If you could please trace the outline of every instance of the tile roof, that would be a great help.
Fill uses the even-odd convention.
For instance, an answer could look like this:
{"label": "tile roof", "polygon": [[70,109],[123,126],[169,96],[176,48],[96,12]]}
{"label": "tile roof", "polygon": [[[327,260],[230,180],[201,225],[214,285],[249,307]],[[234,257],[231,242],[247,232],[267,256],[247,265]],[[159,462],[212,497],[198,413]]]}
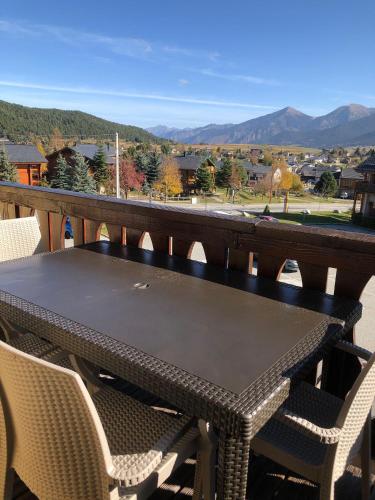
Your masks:
{"label": "tile roof", "polygon": [[[81,154],[85,157],[91,160],[93,159],[95,155],[98,150],[98,145],[94,144],[78,144],[70,148],[73,149],[72,150]],[[113,163],[116,152],[114,147],[110,145],[104,145],[103,148],[107,159],[107,163]]]}
{"label": "tile roof", "polygon": [[13,163],[42,163],[47,162],[46,158],[41,154],[35,145],[25,144],[21,144],[5,143],[4,146],[7,152],[9,160]]}
{"label": "tile roof", "polygon": [[375,172],[375,154],[373,154],[368,157],[360,164],[356,167],[358,172]]}
{"label": "tile roof", "polygon": [[331,166],[317,165],[314,166],[310,165],[304,165],[301,170],[301,175],[305,177],[311,176],[312,177],[320,176],[323,172],[330,172],[334,174],[340,172],[340,168],[335,166]]}
{"label": "tile roof", "polygon": [[364,176],[354,168],[346,168],[342,170],[341,174],[341,178],[344,179],[363,180],[363,178]]}
{"label": "tile roof", "polygon": [[[271,167],[260,164],[254,164],[247,160],[237,160],[238,163],[243,166],[245,170],[249,173],[256,174],[266,174],[271,171]],[[222,161],[217,161],[216,164],[217,168],[220,168],[222,164]]]}
{"label": "tile roof", "polygon": [[179,156],[174,158],[176,161],[180,170],[197,170],[203,161],[204,162],[207,158],[207,157],[195,155],[188,155],[186,156]]}

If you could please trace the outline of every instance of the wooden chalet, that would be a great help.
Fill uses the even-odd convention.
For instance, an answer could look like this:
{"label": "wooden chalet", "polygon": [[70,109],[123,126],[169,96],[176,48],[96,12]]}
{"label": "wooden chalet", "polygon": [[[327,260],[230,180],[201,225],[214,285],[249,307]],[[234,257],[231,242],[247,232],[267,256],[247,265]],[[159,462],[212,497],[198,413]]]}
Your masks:
{"label": "wooden chalet", "polygon": [[32,186],[36,186],[40,184],[41,174],[43,166],[46,165],[47,161],[45,157],[40,152],[36,146],[31,144],[24,144],[4,143],[3,146],[11,163],[17,165],[18,180],[20,183]]}
{"label": "wooden chalet", "polygon": [[215,165],[210,158],[206,158],[201,156],[195,155],[188,155],[184,156],[175,157],[181,177],[181,181],[183,186],[183,190],[185,193],[189,193],[195,190],[196,176],[196,172],[203,161],[207,161],[209,165],[211,176],[212,174],[213,180],[215,177]]}
{"label": "wooden chalet", "polygon": [[[56,166],[56,162],[59,155],[65,158],[69,165],[73,165],[73,157],[78,153],[82,155],[90,168],[93,164],[95,155],[97,153],[99,146],[95,144],[77,144],[74,146],[67,146],[46,156],[48,163],[48,172],[51,177],[53,173]],[[111,166],[115,164],[115,148],[109,145],[104,145],[103,149],[106,156],[107,165]]]}
{"label": "wooden chalet", "polygon": [[362,173],[358,172],[355,168],[346,168],[342,170],[341,175],[339,181],[339,188],[338,193],[340,197],[343,193],[347,193],[349,198],[353,198],[354,196],[356,186],[358,182],[363,181],[364,177]]}
{"label": "wooden chalet", "polygon": [[356,171],[364,175],[364,181],[357,183],[356,186],[354,198],[353,213],[356,214],[357,202],[360,201],[360,209],[359,213],[361,216],[375,218],[375,154],[373,153],[363,162],[356,168]]}

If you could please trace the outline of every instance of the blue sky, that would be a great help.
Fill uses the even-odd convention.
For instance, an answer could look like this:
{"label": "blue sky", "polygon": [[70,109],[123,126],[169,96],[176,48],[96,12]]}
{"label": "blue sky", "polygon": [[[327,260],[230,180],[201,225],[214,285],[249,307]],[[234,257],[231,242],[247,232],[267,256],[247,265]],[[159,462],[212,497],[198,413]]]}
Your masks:
{"label": "blue sky", "polygon": [[312,115],[323,114],[341,105],[353,102],[375,107],[375,38],[373,34],[375,4],[374,0],[230,0],[190,0],[186,2],[179,0],[114,0],[110,2],[65,0],[64,2],[13,0],[2,5],[0,16],[0,99],[32,106],[78,109],[112,120],[146,127],[161,124],[180,127],[243,121],[290,105]]}

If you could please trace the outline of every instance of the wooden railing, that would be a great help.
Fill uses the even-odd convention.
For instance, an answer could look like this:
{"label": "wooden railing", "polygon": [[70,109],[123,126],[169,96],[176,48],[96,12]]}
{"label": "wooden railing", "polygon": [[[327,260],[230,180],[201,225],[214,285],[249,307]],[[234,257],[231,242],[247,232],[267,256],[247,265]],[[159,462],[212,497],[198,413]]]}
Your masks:
{"label": "wooden railing", "polygon": [[[252,272],[252,256],[257,253],[257,275],[275,280],[279,278],[286,259],[298,260],[303,287],[322,291],[326,290],[329,267],[337,269],[334,294],[358,300],[369,279],[375,274],[375,236],[334,230],[272,223],[263,221],[255,223],[249,219],[139,202],[118,200],[114,198],[76,193],[65,191],[0,182],[0,218],[22,217],[37,214],[45,247],[52,251],[64,248],[65,219],[69,215],[74,235],[74,245],[100,240],[100,231],[102,224],[106,224],[110,241],[141,247],[146,231],[150,234],[154,250],[189,258],[195,241],[202,243],[208,263],[248,273]],[[353,332],[349,332],[348,339],[353,341]]]}

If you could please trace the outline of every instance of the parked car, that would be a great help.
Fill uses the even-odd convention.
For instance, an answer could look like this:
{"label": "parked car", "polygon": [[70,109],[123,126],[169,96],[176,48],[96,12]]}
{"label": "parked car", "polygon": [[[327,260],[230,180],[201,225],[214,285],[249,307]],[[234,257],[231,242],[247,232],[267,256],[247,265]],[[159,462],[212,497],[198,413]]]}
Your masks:
{"label": "parked car", "polygon": [[223,215],[227,215],[230,216],[235,214],[228,212],[219,210],[215,210],[215,211],[212,212],[215,213]]}
{"label": "parked car", "polygon": [[297,272],[299,268],[296,260],[288,259],[287,259],[284,266],[283,271],[284,272]]}
{"label": "parked car", "polygon": [[66,218],[65,231],[65,239],[73,239],[73,233],[71,223],[69,217]]}
{"label": "parked car", "polygon": [[348,194],[347,192],[343,192],[340,194],[340,198],[342,199],[346,199],[348,198]]}
{"label": "parked car", "polygon": [[272,222],[276,222],[276,223],[280,221],[276,218],[272,216],[268,215],[259,215],[258,218],[262,220]]}

